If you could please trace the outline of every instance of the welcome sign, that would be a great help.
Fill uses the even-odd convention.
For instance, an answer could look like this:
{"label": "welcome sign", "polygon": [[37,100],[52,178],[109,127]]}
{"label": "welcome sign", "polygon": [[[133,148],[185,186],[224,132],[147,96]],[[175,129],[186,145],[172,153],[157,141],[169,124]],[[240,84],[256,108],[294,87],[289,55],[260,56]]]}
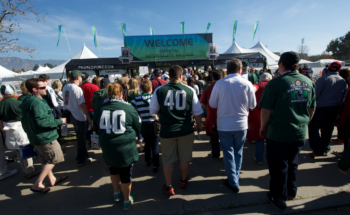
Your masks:
{"label": "welcome sign", "polygon": [[150,61],[167,60],[192,59],[196,59],[207,58],[206,53],[208,49],[209,43],[212,43],[213,37],[212,32],[207,34],[191,34],[169,35],[162,35],[140,36],[125,36],[125,44],[130,50],[130,54],[134,56],[134,60]]}

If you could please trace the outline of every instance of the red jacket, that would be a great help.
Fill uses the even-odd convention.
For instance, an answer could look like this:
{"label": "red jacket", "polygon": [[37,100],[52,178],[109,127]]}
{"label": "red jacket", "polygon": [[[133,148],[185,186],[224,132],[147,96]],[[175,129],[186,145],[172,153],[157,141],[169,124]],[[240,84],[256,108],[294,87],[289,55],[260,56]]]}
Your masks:
{"label": "red jacket", "polygon": [[216,125],[217,117],[217,109],[215,108],[211,108],[209,104],[211,93],[216,82],[214,82],[214,83],[206,87],[203,91],[200,99],[200,103],[206,105],[207,109],[207,116],[205,122],[205,129],[208,136],[214,136],[216,135],[213,131],[214,126]]}
{"label": "red jacket", "polygon": [[168,82],[163,80],[159,77],[156,81],[156,78],[152,80],[151,79],[152,87],[152,93],[154,92],[156,88],[160,86],[168,83]]}
{"label": "red jacket", "polygon": [[94,94],[94,92],[99,90],[99,87],[96,85],[88,82],[86,83],[85,83],[80,86],[83,92],[85,101],[85,104],[89,112],[93,112],[92,103],[92,98]]}

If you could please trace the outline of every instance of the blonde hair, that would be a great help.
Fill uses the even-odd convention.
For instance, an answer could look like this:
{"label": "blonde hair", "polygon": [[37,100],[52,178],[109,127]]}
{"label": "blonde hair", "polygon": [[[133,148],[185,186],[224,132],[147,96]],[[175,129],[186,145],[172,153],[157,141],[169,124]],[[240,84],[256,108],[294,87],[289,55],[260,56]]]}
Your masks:
{"label": "blonde hair", "polygon": [[108,97],[111,98],[113,97],[120,98],[120,95],[122,91],[123,93],[123,89],[121,85],[117,83],[112,83],[114,84],[108,84],[106,88],[107,88]]}
{"label": "blonde hair", "polygon": [[151,91],[152,87],[152,82],[150,80],[144,79],[146,80],[143,80],[141,84],[141,88],[144,93],[147,93]]}
{"label": "blonde hair", "polygon": [[227,70],[222,68],[220,69],[222,72],[222,78],[226,78],[227,76]]}
{"label": "blonde hair", "polygon": [[182,76],[182,83],[186,85],[187,85],[187,77],[186,76]]}
{"label": "blonde hair", "polygon": [[52,83],[52,87],[54,90],[54,91],[58,93],[59,92],[62,90],[62,83],[58,80],[57,80]]}
{"label": "blonde hair", "polygon": [[10,95],[8,94],[3,94],[3,98],[5,99],[10,98],[14,98],[15,97],[15,93],[11,94]]}
{"label": "blonde hair", "polygon": [[27,95],[31,93],[27,90],[27,89],[25,85],[25,81],[21,83],[21,91],[23,95]]}
{"label": "blonde hair", "polygon": [[129,83],[129,91],[134,91],[136,93],[140,93],[139,86],[139,84],[137,80],[135,79],[130,79],[128,85]]}
{"label": "blonde hair", "polygon": [[92,84],[94,84],[98,86],[100,88],[101,88],[100,85],[100,78],[97,76],[95,76],[92,81]]}

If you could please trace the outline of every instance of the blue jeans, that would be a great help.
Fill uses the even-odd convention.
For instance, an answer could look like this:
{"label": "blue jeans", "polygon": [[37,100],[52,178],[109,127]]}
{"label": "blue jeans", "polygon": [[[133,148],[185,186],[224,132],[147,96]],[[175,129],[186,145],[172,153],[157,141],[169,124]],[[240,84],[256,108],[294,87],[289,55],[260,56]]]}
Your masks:
{"label": "blue jeans", "polygon": [[[145,143],[145,162],[150,162],[152,159],[153,163],[154,168],[155,167],[159,167],[159,142],[160,136],[156,137],[155,133],[152,129],[152,132],[142,132],[142,135],[144,139]],[[151,125],[153,126],[152,123]]]}
{"label": "blue jeans", "polygon": [[213,158],[219,158],[220,156],[220,147],[219,138],[217,138],[210,136],[210,141],[211,145],[212,153],[211,153]]}
{"label": "blue jeans", "polygon": [[288,196],[295,197],[297,193],[297,189],[296,180],[298,168],[298,156],[300,151],[302,147],[305,143],[305,141],[287,142],[276,142],[272,140],[267,138],[266,141],[266,156],[268,164],[270,177],[270,193],[272,197],[283,200],[287,200]]}
{"label": "blue jeans", "polygon": [[[339,109],[339,106],[335,106],[331,107],[316,107],[316,110],[314,115],[311,121],[308,126],[309,132],[309,142],[310,146],[313,151],[314,152],[320,154],[324,153],[325,149],[328,153],[330,150],[330,145],[332,134],[334,128],[333,124],[336,118],[337,113]],[[319,131],[321,128],[321,137]]]}
{"label": "blue jeans", "polygon": [[77,139],[77,155],[76,160],[78,164],[84,162],[87,156],[86,141],[85,143],[86,133],[86,121],[79,121],[74,118],[72,114],[71,114],[70,118],[75,130]]}
{"label": "blue jeans", "polygon": [[243,154],[243,149],[244,143],[246,139],[247,130],[244,130],[240,131],[218,131],[218,132],[223,153],[223,159],[225,167],[225,169],[230,185],[236,188],[240,187],[239,186],[240,171],[242,163]]}
{"label": "blue jeans", "polygon": [[255,140],[255,157],[258,162],[263,162],[264,148],[265,147],[264,144],[264,140]]}

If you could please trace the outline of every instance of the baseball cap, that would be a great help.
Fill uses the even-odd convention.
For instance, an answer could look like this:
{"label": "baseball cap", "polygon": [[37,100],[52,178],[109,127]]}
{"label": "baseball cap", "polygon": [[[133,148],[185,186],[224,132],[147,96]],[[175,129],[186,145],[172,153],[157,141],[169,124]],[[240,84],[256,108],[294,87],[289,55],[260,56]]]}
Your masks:
{"label": "baseball cap", "polygon": [[14,88],[11,86],[7,84],[3,85],[2,85],[0,89],[1,94],[4,95],[10,95],[14,94]]}
{"label": "baseball cap", "polygon": [[80,76],[83,77],[85,76],[78,70],[73,70],[72,72],[71,70],[70,77],[72,78],[76,78]]}
{"label": "baseball cap", "polygon": [[247,61],[242,61],[242,66],[245,67],[249,67],[249,62]]}
{"label": "baseball cap", "polygon": [[89,74],[87,72],[83,72],[82,74],[82,78],[83,80],[87,80],[89,78]]}
{"label": "baseball cap", "polygon": [[295,52],[291,51],[290,52],[286,52],[281,55],[278,63],[282,63],[287,66],[291,66],[295,64],[298,64],[299,60],[299,58],[297,54]]}
{"label": "baseball cap", "polygon": [[340,62],[336,61],[332,63],[328,66],[328,70],[331,71],[335,71],[333,72],[338,71],[341,69],[342,65]]}
{"label": "baseball cap", "polygon": [[161,70],[159,68],[155,68],[157,69],[154,69],[153,74],[156,75],[160,75],[161,74]]}
{"label": "baseball cap", "polygon": [[149,75],[144,75],[143,78],[149,78]]}
{"label": "baseball cap", "polygon": [[109,79],[105,78],[103,78],[102,80],[101,78],[100,85],[103,86],[108,85],[110,83]]}

